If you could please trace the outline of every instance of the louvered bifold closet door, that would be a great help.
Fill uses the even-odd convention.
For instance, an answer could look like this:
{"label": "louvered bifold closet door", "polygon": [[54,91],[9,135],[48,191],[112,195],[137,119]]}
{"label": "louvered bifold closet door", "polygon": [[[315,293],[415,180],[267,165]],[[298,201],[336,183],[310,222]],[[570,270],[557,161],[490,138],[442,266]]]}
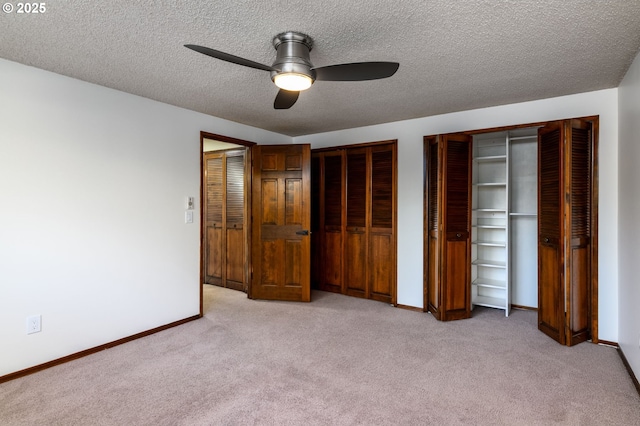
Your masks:
{"label": "louvered bifold closet door", "polygon": [[369,189],[370,170],[367,166],[368,161],[367,148],[353,148],[347,149],[346,158],[346,206],[345,279],[346,293],[353,296],[366,297],[368,272],[367,267],[368,238],[367,231],[367,207],[370,202],[369,197]]}
{"label": "louvered bifold closet door", "polygon": [[426,266],[427,294],[426,298],[427,310],[433,314],[437,319],[441,319],[440,304],[440,288],[441,288],[439,263],[440,261],[439,234],[440,214],[440,184],[439,177],[441,173],[440,169],[439,140],[435,137],[425,138],[426,172],[426,204],[425,209],[427,213],[426,222]]}
{"label": "louvered bifold closet door", "polygon": [[343,292],[343,221],[344,173],[343,167],[344,161],[344,150],[325,153],[324,159],[324,222],[323,226],[324,240],[322,257],[323,261],[323,270],[322,289],[334,292]]}
{"label": "louvered bifold closet door", "polygon": [[444,184],[443,217],[444,224],[443,273],[442,280],[444,284],[442,292],[442,320],[451,320],[469,318],[471,314],[470,279],[471,260],[470,256],[471,202],[471,153],[472,141],[471,136],[459,134],[442,135],[445,145],[444,173],[443,180]]}
{"label": "louvered bifold closet door", "polygon": [[204,153],[206,192],[206,199],[204,216],[205,238],[205,274],[204,281],[208,284],[222,285],[223,267],[223,209],[224,191],[223,180],[224,176],[223,171],[223,167],[224,155],[220,153]]}
{"label": "louvered bifold closet door", "polygon": [[395,144],[375,146],[371,148],[371,223],[369,237],[368,269],[370,273],[369,298],[393,304],[392,298],[395,293],[396,259],[394,223],[395,211],[395,204],[394,189],[396,185],[395,168],[396,159]]}
{"label": "louvered bifold closet door", "polygon": [[245,171],[245,154],[244,150],[232,151],[226,152],[226,237],[226,279],[225,286],[239,290],[244,290],[245,276],[245,225],[244,227],[245,191],[244,179]]}
{"label": "louvered bifold closet door", "polygon": [[562,280],[563,247],[564,235],[563,211],[564,207],[562,200],[563,189],[562,168],[563,161],[562,148],[562,142],[564,138],[564,128],[562,122],[553,122],[540,129],[538,135],[539,199],[538,226],[539,238],[538,245],[539,267],[538,328],[553,339],[559,342],[564,342],[564,288]]}
{"label": "louvered bifold closet door", "polygon": [[310,227],[311,235],[311,262],[310,266],[311,270],[311,286],[315,289],[321,288],[323,272],[321,255],[323,242],[322,228],[323,214],[324,204],[321,193],[321,182],[323,170],[323,153],[312,153],[311,164],[311,223]]}
{"label": "louvered bifold closet door", "polygon": [[470,250],[471,220],[471,155],[472,137],[464,134],[449,134],[425,138],[426,169],[426,202],[427,262],[427,308],[437,319],[445,321],[469,318],[471,314],[471,293],[470,284],[471,254]]}
{"label": "louvered bifold closet door", "polygon": [[570,174],[569,178],[570,182],[569,194],[570,204],[570,223],[567,227],[570,232],[566,249],[570,261],[566,279],[569,284],[567,310],[568,332],[566,344],[570,346],[588,340],[590,336],[590,311],[591,253],[591,240],[592,228],[591,224],[592,196],[591,178],[592,174],[592,126],[589,122],[574,119],[565,121],[566,130],[570,144],[570,165],[566,167]]}
{"label": "louvered bifold closet door", "polygon": [[539,130],[538,142],[539,148],[539,300],[538,320],[539,329],[558,342],[570,346],[591,338],[591,283],[593,226],[592,222],[593,194],[592,182],[593,176],[593,132],[591,122],[574,119],[549,123]]}

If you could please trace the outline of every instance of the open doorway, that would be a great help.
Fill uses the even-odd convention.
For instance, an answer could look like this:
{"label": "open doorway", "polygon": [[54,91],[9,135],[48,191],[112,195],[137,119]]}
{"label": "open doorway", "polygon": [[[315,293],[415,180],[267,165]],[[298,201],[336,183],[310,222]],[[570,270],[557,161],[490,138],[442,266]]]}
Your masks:
{"label": "open doorway", "polygon": [[250,168],[251,162],[251,147],[256,143],[201,131],[201,208],[200,311],[203,316],[203,285],[215,285],[245,292],[249,290],[250,241],[251,235],[250,222],[251,188]]}

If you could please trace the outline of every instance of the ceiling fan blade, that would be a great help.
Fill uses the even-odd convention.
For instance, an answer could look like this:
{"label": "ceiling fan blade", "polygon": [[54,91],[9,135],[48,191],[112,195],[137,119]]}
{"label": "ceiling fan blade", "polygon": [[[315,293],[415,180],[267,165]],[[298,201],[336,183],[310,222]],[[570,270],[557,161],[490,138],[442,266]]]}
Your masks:
{"label": "ceiling fan blade", "polygon": [[352,63],[340,64],[322,67],[312,68],[316,73],[316,80],[331,81],[359,81],[381,79],[390,77],[399,69],[399,64],[394,62],[363,62],[359,63]]}
{"label": "ceiling fan blade", "polygon": [[233,55],[206,47],[195,45],[189,44],[183,45],[190,49],[195,51],[212,57],[218,59],[236,64],[253,68],[261,70],[270,71],[275,71],[272,67],[246,59]]}
{"label": "ceiling fan blade", "polygon": [[288,109],[292,107],[296,102],[299,96],[300,92],[296,91],[289,91],[282,89],[280,89],[275,99],[274,104],[274,109]]}

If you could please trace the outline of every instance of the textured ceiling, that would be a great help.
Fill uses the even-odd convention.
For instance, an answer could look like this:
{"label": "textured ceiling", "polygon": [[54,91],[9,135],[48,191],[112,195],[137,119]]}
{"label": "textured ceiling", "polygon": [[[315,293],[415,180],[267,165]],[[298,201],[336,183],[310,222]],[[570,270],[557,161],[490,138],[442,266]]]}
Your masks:
{"label": "textured ceiling", "polygon": [[[0,13],[0,57],[226,119],[293,136],[302,135],[602,89],[617,86],[640,48],[640,0],[501,0],[430,0],[372,1],[336,0],[311,2],[306,0],[209,0],[187,1],[76,0],[47,2],[44,14]],[[273,110],[273,101],[278,89],[272,84],[269,73],[220,61],[184,48],[184,44],[200,44],[269,65],[276,59],[271,40],[275,34],[291,30],[308,33],[316,42],[310,56],[315,67],[348,62],[385,60],[399,62],[399,71],[389,79],[364,82],[316,82],[290,110]]]}

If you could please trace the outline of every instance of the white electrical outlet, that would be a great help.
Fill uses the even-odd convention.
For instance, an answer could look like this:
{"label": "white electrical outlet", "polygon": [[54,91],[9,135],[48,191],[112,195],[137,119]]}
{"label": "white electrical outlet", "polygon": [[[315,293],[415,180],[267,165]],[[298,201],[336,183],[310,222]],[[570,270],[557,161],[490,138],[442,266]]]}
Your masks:
{"label": "white electrical outlet", "polygon": [[27,318],[27,334],[31,334],[36,333],[41,331],[41,315],[34,315],[36,316],[31,316]]}

